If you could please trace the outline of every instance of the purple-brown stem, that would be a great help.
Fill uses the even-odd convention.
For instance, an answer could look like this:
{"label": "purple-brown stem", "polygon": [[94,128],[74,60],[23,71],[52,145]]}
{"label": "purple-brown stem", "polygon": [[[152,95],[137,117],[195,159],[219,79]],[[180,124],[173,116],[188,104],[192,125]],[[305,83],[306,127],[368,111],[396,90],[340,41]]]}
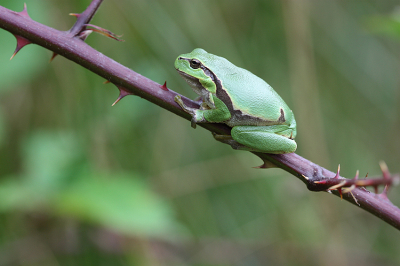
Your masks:
{"label": "purple-brown stem", "polygon": [[[191,117],[175,103],[174,98],[177,93],[141,75],[105,56],[88,45],[80,38],[74,38],[82,32],[103,0],[94,0],[82,14],[75,14],[78,19],[74,26],[67,32],[59,31],[31,20],[27,15],[12,11],[0,6],[0,27],[31,42],[39,45],[77,63],[104,78],[119,88],[121,98],[128,94],[133,94],[143,98],[190,121]],[[267,166],[276,166],[294,175],[306,184],[308,189],[312,191],[326,191],[342,182],[348,182],[331,192],[339,196],[342,188],[351,187],[356,181],[347,180],[324,168],[294,153],[278,155],[259,153],[254,153],[265,162],[263,169]],[[385,191],[381,194],[375,194],[366,190],[361,183],[348,193],[343,193],[343,199],[353,203],[399,229],[400,229],[400,209],[393,205],[386,197],[387,188],[392,181],[386,183]],[[203,128],[219,134],[230,134],[230,128],[223,124],[198,124]],[[184,102],[188,107],[199,108],[199,104],[182,96]],[[388,175],[388,171],[382,170],[384,177]]]}
{"label": "purple-brown stem", "polygon": [[83,31],[92,18],[103,1],[104,0],[93,0],[85,11],[80,14],[74,13],[69,14],[77,17],[77,21],[76,22],[68,32],[71,37],[77,36],[77,35]]}

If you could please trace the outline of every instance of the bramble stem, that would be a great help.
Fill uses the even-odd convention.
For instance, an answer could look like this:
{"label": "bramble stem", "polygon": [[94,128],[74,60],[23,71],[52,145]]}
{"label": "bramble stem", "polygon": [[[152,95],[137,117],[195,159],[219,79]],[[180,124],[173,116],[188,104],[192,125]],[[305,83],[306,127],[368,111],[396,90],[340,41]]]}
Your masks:
{"label": "bramble stem", "polygon": [[[157,83],[143,76],[105,56],[88,45],[80,39],[75,37],[90,20],[103,0],[94,0],[82,14],[77,15],[78,20],[69,32],[62,32],[31,20],[29,17],[22,16],[15,12],[0,6],[0,27],[12,33],[65,57],[95,73],[118,86],[190,121],[191,117],[173,100],[177,93],[171,90],[167,90]],[[294,153],[278,155],[255,153],[260,158],[273,164],[294,175],[306,184],[308,189],[312,191],[321,191],[321,186],[316,181],[335,177],[334,173]],[[343,198],[369,212],[400,230],[400,209],[395,206],[386,198],[370,192],[363,188],[353,188],[350,193],[344,193]],[[230,134],[230,128],[223,124],[197,124],[212,132],[226,135]],[[199,104],[181,96],[185,105],[191,108],[199,108]],[[333,194],[340,195],[336,189]]]}

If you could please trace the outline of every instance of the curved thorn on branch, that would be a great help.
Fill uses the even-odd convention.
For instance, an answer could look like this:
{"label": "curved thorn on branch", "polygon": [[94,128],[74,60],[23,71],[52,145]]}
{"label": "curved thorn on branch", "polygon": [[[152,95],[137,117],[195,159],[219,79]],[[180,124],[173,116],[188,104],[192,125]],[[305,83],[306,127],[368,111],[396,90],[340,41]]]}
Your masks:
{"label": "curved thorn on branch", "polygon": [[120,93],[118,98],[117,99],[112,105],[113,106],[119,102],[120,100],[129,95],[134,95],[133,93],[126,89],[120,86],[117,86],[118,90],[119,88]]}
{"label": "curved thorn on branch", "polygon": [[17,41],[16,48],[10,59],[11,61],[19,51],[25,46],[32,43],[32,42],[26,39],[25,38],[18,35],[14,35]]}

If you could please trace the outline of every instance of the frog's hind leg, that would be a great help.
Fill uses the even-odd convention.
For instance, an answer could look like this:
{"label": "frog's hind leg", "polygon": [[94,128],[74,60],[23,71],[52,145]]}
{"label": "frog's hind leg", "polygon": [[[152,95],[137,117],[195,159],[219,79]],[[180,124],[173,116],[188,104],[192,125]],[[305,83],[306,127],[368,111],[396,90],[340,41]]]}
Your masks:
{"label": "frog's hind leg", "polygon": [[[232,129],[231,134],[233,139],[229,144],[235,149],[255,151],[266,153],[280,154],[287,153],[291,153],[295,151],[297,147],[296,142],[292,139],[290,139],[292,130],[286,125],[275,125],[273,126],[236,126]],[[238,144],[233,143],[235,140]]]}

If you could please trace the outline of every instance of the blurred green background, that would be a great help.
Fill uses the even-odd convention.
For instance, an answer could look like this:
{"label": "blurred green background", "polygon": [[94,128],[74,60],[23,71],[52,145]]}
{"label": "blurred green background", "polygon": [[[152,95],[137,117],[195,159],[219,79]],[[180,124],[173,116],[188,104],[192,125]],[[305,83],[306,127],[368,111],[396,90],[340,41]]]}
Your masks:
{"label": "blurred green background", "polygon": [[[118,95],[117,89],[86,69],[59,56],[49,64],[51,52],[34,45],[27,46],[10,62],[16,38],[0,29],[0,265],[328,265],[399,265],[399,231],[370,214],[326,193],[312,193],[296,178],[279,169],[261,170],[250,168],[261,164],[260,160],[250,153],[237,151],[214,141],[210,133],[200,128],[193,130],[188,122],[138,97],[128,96],[115,106],[110,107]],[[284,1],[250,0],[105,0],[91,23],[123,35],[124,42],[117,42],[94,33],[86,40],[90,45],[124,65],[161,84],[167,79],[169,88],[192,98],[197,97],[175,71],[173,64],[176,56],[200,47],[211,53],[219,55],[265,79],[285,100],[295,113],[298,126],[298,154],[333,171],[341,164],[343,176],[352,177],[357,169],[364,175],[376,176],[380,174],[378,162],[383,159],[393,173],[400,172],[400,115],[399,73],[400,45],[400,8],[395,0],[355,0],[349,1],[289,0]],[[76,20],[68,13],[80,13],[88,6],[90,0],[1,0],[0,5],[19,12],[26,1],[31,19],[61,30],[68,30]],[[400,206],[399,187],[394,187],[388,195],[395,205]]]}

